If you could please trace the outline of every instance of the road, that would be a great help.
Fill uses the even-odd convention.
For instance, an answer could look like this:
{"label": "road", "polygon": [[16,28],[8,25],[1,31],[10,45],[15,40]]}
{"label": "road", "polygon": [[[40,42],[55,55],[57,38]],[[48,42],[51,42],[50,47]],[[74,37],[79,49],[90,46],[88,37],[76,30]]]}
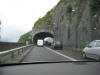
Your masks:
{"label": "road", "polygon": [[[66,60],[69,61],[70,60],[71,61],[84,60],[86,59],[83,59],[81,53],[79,52],[77,52],[69,50],[53,50],[47,47],[38,47],[34,46],[30,53],[24,58],[22,62],[28,62],[41,61],[62,61]],[[90,60],[92,59],[87,59]]]}

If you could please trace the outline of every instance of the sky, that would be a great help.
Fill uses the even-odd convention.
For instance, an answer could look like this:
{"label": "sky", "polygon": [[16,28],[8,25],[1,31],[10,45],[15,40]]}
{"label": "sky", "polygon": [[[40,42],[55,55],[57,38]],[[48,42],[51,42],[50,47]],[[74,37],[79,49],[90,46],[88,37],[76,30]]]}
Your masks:
{"label": "sky", "polygon": [[60,1],[58,0],[0,0],[0,14],[1,28],[0,37],[1,35],[0,41],[9,42],[17,42],[21,35],[31,30],[32,30],[32,28],[34,25],[35,21],[36,21],[40,18],[42,17],[50,10]]}

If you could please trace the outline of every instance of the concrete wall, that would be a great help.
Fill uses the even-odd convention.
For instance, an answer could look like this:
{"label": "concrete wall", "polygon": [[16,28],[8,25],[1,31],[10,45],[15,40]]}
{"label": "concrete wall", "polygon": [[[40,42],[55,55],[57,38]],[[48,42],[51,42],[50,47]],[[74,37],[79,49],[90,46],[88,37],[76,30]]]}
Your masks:
{"label": "concrete wall", "polygon": [[0,42],[0,52],[3,51],[15,48],[22,46],[24,46],[24,44],[20,43],[14,43],[4,42]]}

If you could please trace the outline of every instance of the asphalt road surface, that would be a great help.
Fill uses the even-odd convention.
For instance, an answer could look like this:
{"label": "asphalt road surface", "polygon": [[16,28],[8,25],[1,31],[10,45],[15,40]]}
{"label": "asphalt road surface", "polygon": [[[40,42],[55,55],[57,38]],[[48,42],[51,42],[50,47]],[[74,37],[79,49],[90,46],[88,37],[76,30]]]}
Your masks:
{"label": "asphalt road surface", "polygon": [[[38,47],[34,46],[30,53],[24,58],[22,62],[28,62],[41,61],[65,61],[63,60],[69,61],[73,61],[84,60],[86,60],[82,58],[82,54],[79,52],[77,52],[69,50],[54,50],[47,47]],[[86,59],[89,60],[93,60],[91,59]]]}

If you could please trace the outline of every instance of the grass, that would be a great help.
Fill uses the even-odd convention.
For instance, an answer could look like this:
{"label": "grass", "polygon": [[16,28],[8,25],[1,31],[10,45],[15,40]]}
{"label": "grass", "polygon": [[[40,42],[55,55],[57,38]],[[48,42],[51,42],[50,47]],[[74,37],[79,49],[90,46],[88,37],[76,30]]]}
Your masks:
{"label": "grass", "polygon": [[83,48],[76,48],[76,51],[78,51],[82,52]]}
{"label": "grass", "polygon": [[82,52],[84,48],[85,47],[79,47],[77,48],[64,48],[64,50],[70,50]]}

